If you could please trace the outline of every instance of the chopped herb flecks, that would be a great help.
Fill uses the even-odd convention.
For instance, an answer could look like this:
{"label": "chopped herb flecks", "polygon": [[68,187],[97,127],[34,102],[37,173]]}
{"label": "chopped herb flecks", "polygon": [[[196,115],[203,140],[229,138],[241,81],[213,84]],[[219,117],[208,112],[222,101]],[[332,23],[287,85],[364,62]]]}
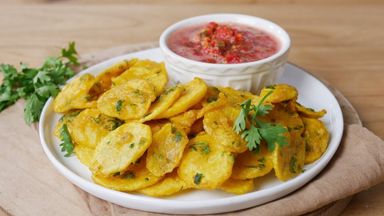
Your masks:
{"label": "chopped herb flecks", "polygon": [[118,100],[115,105],[115,108],[117,112],[120,112],[122,109],[123,100]]}
{"label": "chopped herb flecks", "polygon": [[206,154],[210,153],[210,148],[208,143],[204,142],[198,142],[194,144],[189,148],[191,148],[196,151],[200,150],[202,153]]}
{"label": "chopped herb flecks", "polygon": [[297,173],[297,158],[294,156],[292,156],[289,164],[289,169],[291,173]]}
{"label": "chopped herb flecks", "polygon": [[196,173],[195,177],[194,175],[194,184],[199,185],[200,184],[203,177],[203,174],[199,173]]}

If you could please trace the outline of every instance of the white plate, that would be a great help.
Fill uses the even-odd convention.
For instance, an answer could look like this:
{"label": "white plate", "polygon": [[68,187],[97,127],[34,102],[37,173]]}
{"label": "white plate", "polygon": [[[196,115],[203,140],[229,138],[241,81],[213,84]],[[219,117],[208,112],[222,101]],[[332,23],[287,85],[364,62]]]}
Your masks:
{"label": "white plate", "polygon": [[[46,154],[56,169],[70,181],[87,192],[100,198],[128,208],[137,209],[154,212],[164,213],[185,214],[219,213],[237,210],[259,205],[281,197],[301,187],[317,175],[327,164],[331,159],[338,147],[343,133],[343,116],[339,105],[336,99],[329,89],[320,81],[305,71],[291,64],[287,64],[284,73],[278,80],[279,83],[287,83],[296,87],[299,92],[299,102],[306,106],[316,109],[325,108],[328,112],[322,120],[330,132],[331,136],[328,149],[319,160],[312,164],[305,166],[305,172],[295,178],[285,182],[281,182],[274,178],[272,174],[263,179],[256,191],[242,195],[234,195],[219,191],[207,191],[197,190],[166,198],[155,198],[133,193],[127,193],[111,190],[93,183],[90,177],[91,172],[74,157],[65,158],[59,147],[60,141],[53,135],[54,127],[60,116],[53,112],[52,99],[48,100],[43,110],[39,125],[39,131],[41,143]],[[132,53],[114,58],[101,63],[82,71],[79,75],[86,73],[97,74],[104,69],[120,60],[133,58],[134,57],[159,61],[163,60],[162,54],[158,48]]]}

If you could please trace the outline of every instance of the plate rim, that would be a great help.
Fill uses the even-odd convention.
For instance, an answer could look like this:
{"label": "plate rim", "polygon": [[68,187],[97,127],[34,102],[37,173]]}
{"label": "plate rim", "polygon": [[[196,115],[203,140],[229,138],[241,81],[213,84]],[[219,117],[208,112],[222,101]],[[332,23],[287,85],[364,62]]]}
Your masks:
{"label": "plate rim", "polygon": [[[242,203],[256,199],[261,199],[266,196],[274,196],[266,201],[262,201],[253,205],[246,205],[248,207],[257,206],[267,202],[275,200],[302,187],[318,175],[332,159],[340,144],[344,128],[343,116],[340,105],[333,93],[324,82],[305,69],[294,64],[288,63],[285,67],[289,65],[308,74],[318,81],[325,88],[330,92],[337,105],[337,110],[340,114],[341,128],[341,133],[336,134],[337,145],[332,149],[327,149],[325,156],[311,169],[301,174],[297,177],[278,185],[258,191],[251,192],[246,194],[238,195],[233,196],[201,201],[197,200],[172,200],[159,198],[139,196],[129,193],[117,191],[103,187],[80,176],[59,161],[51,150],[48,144],[45,137],[44,129],[47,116],[47,111],[52,103],[53,99],[51,98],[45,103],[39,123],[39,134],[40,142],[46,155],[57,170],[72,183],[91,194],[108,201],[125,206],[121,202],[115,199],[130,199],[124,201],[153,202],[157,202],[157,207],[152,209],[144,208],[134,208],[141,210],[164,213],[183,213],[187,214],[193,212],[198,214],[203,213],[217,213],[228,212],[227,210],[219,209],[215,211],[208,211],[200,209],[202,208],[211,208],[228,205],[241,205]],[[160,50],[159,48],[153,48],[116,56],[91,66],[85,70],[83,70],[67,81],[68,82],[80,75],[101,67],[122,58],[130,58],[134,55],[141,52],[148,52]],[[176,209],[179,211],[159,210],[155,209],[160,207],[170,209]],[[247,207],[240,207],[228,211],[238,210]],[[195,212],[192,210],[197,208],[201,211]],[[188,205],[188,207],[180,207],[180,206]],[[185,210],[185,212],[180,212],[180,210]]]}

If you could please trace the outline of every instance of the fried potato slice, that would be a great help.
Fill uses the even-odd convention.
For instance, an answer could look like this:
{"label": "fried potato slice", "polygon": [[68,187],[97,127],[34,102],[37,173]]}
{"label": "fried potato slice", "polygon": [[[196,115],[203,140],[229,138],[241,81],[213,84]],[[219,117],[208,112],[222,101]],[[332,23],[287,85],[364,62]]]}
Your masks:
{"label": "fried potato slice", "polygon": [[95,107],[97,101],[92,101],[90,96],[89,91],[94,84],[95,80],[94,76],[90,74],[85,74],[75,78],[65,85],[61,91],[58,94],[54,100],[54,111],[58,113],[64,113],[74,109],[83,109],[88,108]]}
{"label": "fried potato slice", "polygon": [[142,118],[150,107],[152,101],[156,100],[156,96],[151,85],[147,81],[140,79],[133,79],[129,80],[122,84],[114,87],[109,90],[102,95],[100,97],[97,101],[97,107],[103,114],[125,120],[138,119]]}
{"label": "fried potato slice", "polygon": [[285,181],[298,175],[302,172],[304,164],[305,156],[305,145],[303,137],[302,139],[302,134],[304,130],[304,125],[299,115],[293,110],[295,110],[294,106],[293,109],[289,104],[275,104],[274,108],[270,112],[267,116],[272,122],[280,123],[288,129],[289,133],[286,133],[288,145],[282,146],[277,145],[273,153],[273,163],[276,177],[281,181]]}
{"label": "fried potato slice", "polygon": [[154,175],[146,169],[145,164],[145,157],[139,159],[139,161],[135,163],[130,165],[127,171],[123,174],[116,173],[114,176],[108,177],[101,176],[97,174],[93,174],[92,178],[96,183],[108,188],[115,190],[122,191],[133,191],[148,187],[155,184],[161,180],[161,178]]}
{"label": "fried potato slice", "polygon": [[75,145],[74,152],[77,157],[81,163],[88,167],[89,167],[92,165],[94,153],[94,148],[92,148],[85,146],[79,145]]}
{"label": "fried potato slice", "polygon": [[70,124],[81,111],[82,110],[73,110],[63,115],[59,120],[56,125],[54,130],[54,134],[57,138],[61,139],[61,129],[64,124],[67,124],[68,129],[69,133],[71,133],[71,129]]}
{"label": "fried potato slice", "polygon": [[189,185],[194,188],[215,189],[224,183],[231,176],[234,159],[233,154],[228,151],[223,149],[218,145],[213,137],[205,133],[203,133],[198,135],[190,141],[178,169],[178,176]]}
{"label": "fried potato slice", "polygon": [[271,172],[273,168],[272,153],[268,152],[266,146],[262,145],[260,152],[251,151],[247,151],[238,155],[235,160],[235,162],[231,178],[236,179],[244,180],[245,179],[251,179],[263,176]]}
{"label": "fried potato slice", "polygon": [[326,150],[328,145],[329,139],[329,134],[324,124],[320,121],[316,119],[312,118],[302,118],[302,119],[304,123],[305,131],[304,129],[305,151],[305,162],[306,164],[311,163],[316,160],[319,159]]}
{"label": "fried potato slice", "polygon": [[71,129],[70,133],[73,140],[77,145],[86,146],[91,148],[95,148],[98,143],[111,131],[115,129],[120,126],[123,122],[118,119],[104,115],[99,110],[95,108],[86,109],[76,116],[71,122]]}
{"label": "fried potato slice", "polygon": [[216,110],[206,113],[203,120],[204,128],[206,132],[216,139],[217,143],[227,149],[231,152],[237,153],[241,153],[247,150],[247,146],[246,142],[242,139],[240,135],[236,133],[233,129],[233,125],[240,111],[240,107],[236,108],[231,106],[227,106],[220,109]]}
{"label": "fried potato slice", "polygon": [[193,124],[197,119],[197,116],[199,112],[199,110],[189,110],[180,114],[170,118],[170,121],[175,124],[181,127],[184,132],[188,134],[190,133],[191,128]]}
{"label": "fried potato slice", "polygon": [[311,108],[304,107],[304,106],[298,103],[296,103],[296,109],[300,116],[301,116],[309,118],[320,118],[324,116],[327,113],[325,109],[319,110],[321,111],[316,111]]}
{"label": "fried potato slice", "polygon": [[251,93],[247,91],[236,90],[230,87],[219,87],[220,92],[224,94],[226,96],[228,103],[232,105],[233,106],[237,107],[246,100],[251,99],[252,99],[256,96]]}
{"label": "fried potato slice", "polygon": [[185,147],[188,143],[188,138],[185,132],[178,126],[174,124],[168,123],[163,126],[160,130],[153,135],[152,143],[149,148],[147,152],[147,162],[146,166],[148,170],[152,173],[157,176],[162,176],[173,171],[174,168],[178,166],[182,157]]}
{"label": "fried potato slice", "polygon": [[205,96],[201,102],[203,104],[207,104],[218,100],[219,98],[220,90],[216,87],[212,86],[208,86],[206,95]]}
{"label": "fried potato slice", "polygon": [[195,78],[195,79],[183,85],[184,89],[185,89],[182,95],[174,103],[170,108],[156,117],[156,119],[164,118],[168,118],[179,114],[186,111],[187,110],[191,107],[198,103],[205,95],[207,91],[207,86],[205,82],[201,79],[199,78]]}
{"label": "fried potato slice", "polygon": [[173,86],[162,93],[157,100],[153,103],[152,104],[149,109],[145,116],[142,118],[141,122],[143,122],[151,120],[158,116],[160,114],[167,110],[170,106],[172,106],[175,101],[180,97],[183,92],[183,88],[179,86]]}
{"label": "fried potato slice", "polygon": [[149,187],[144,188],[137,191],[137,192],[150,196],[160,197],[163,196],[169,196],[190,188],[183,180],[179,178],[176,171],[175,171],[171,173],[166,175],[161,181]]}
{"label": "fried potato slice", "polygon": [[142,156],[152,142],[152,135],[150,126],[135,122],[128,122],[108,134],[97,146],[95,150],[94,161],[91,170],[98,175],[103,176],[111,176],[117,172],[124,173],[130,164],[134,162]]}
{"label": "fried potato slice", "polygon": [[302,173],[304,164],[305,156],[305,146],[302,138],[297,135],[299,134],[295,133],[294,134],[290,133],[289,146],[279,147],[281,146],[277,145],[275,150],[273,159],[275,174],[278,179],[282,181],[288,180]]}
{"label": "fried potato slice", "polygon": [[296,100],[298,93],[296,89],[296,88],[287,84],[275,84],[277,85],[268,86],[264,87],[261,91],[260,93],[260,97],[263,97],[271,91],[273,91],[271,95],[270,95],[266,98],[265,102],[278,103],[285,101],[292,100]]}
{"label": "fried potato slice", "polygon": [[136,79],[143,79],[152,85],[157,96],[161,95],[168,81],[168,78],[164,63],[158,63],[153,61],[147,60],[137,60],[132,66],[118,77],[112,79],[113,85],[119,85],[124,83],[129,80]]}
{"label": "fried potato slice", "polygon": [[203,106],[203,104],[207,104],[215,101],[219,99],[218,98],[220,91],[217,87],[212,86],[208,86],[207,89],[207,91],[204,97],[199,101],[200,102],[196,104],[190,109],[201,109]]}
{"label": "fried potato slice", "polygon": [[222,184],[219,188],[219,189],[229,193],[238,194],[244,194],[253,191],[255,187],[254,184],[253,179],[243,180],[232,179],[230,178]]}
{"label": "fried potato slice", "polygon": [[129,60],[124,60],[113,65],[106,69],[102,72],[96,77],[96,81],[90,90],[90,94],[94,97],[96,98],[106,91],[110,89],[112,85],[112,78],[114,78],[120,75],[125,71],[131,67],[134,63],[138,61],[138,59],[133,59]]}
{"label": "fried potato slice", "polygon": [[197,117],[198,119],[202,117],[208,112],[213,110],[218,109],[227,105],[228,104],[228,100],[226,96],[222,93],[220,93],[214,101],[212,98],[208,97],[207,100],[202,103],[202,107],[199,111],[197,115]]}

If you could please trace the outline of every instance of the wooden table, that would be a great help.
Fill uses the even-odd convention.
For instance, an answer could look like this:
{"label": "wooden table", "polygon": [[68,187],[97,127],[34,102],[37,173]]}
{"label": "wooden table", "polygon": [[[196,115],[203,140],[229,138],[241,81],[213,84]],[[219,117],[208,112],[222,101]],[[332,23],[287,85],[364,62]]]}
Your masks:
{"label": "wooden table", "polygon": [[[39,65],[45,57],[58,53],[58,48],[66,45],[68,41],[76,41],[80,53],[87,53],[119,45],[152,41],[156,41],[163,29],[175,21],[188,17],[203,14],[219,12],[232,12],[250,14],[267,18],[278,23],[290,33],[293,43],[289,60],[305,68],[328,81],[345,95],[357,109],[365,126],[384,139],[384,24],[383,20],[384,6],[379,0],[373,0],[366,2],[340,0],[335,3],[331,0],[310,2],[297,0],[292,1],[274,0],[274,4],[252,4],[252,2],[267,2],[241,0],[239,4],[221,4],[216,0],[208,1],[215,4],[199,4],[200,0],[190,0],[188,5],[176,0],[169,0],[167,4],[159,4],[154,0],[145,0],[143,4],[119,4],[124,1],[116,0],[112,3],[89,4],[88,0],[82,0],[75,6],[73,1],[47,1],[46,4],[32,5],[22,0],[4,0],[0,5],[0,62],[18,64],[21,60],[32,65]],[[0,157],[0,163],[9,163],[13,158],[12,167],[1,168],[0,177],[0,214],[21,215],[85,215],[89,214],[86,206],[79,197],[74,196],[74,190],[67,181],[61,187],[67,189],[55,191],[55,180],[63,178],[57,172],[55,178],[39,176],[39,167],[35,168],[32,160],[27,163],[17,158],[33,157],[35,161],[43,160],[48,164],[44,168],[56,172],[50,165],[38,143],[28,146],[12,146],[2,143]],[[356,195],[342,215],[384,215],[384,184],[380,184],[371,189]],[[34,181],[35,188],[24,188],[22,184],[15,184],[10,175],[30,181]],[[44,200],[44,193],[53,193],[54,200]],[[37,139],[37,134],[32,132],[28,135]],[[21,188],[16,193],[10,188]],[[22,117],[19,124],[23,124]]]}

